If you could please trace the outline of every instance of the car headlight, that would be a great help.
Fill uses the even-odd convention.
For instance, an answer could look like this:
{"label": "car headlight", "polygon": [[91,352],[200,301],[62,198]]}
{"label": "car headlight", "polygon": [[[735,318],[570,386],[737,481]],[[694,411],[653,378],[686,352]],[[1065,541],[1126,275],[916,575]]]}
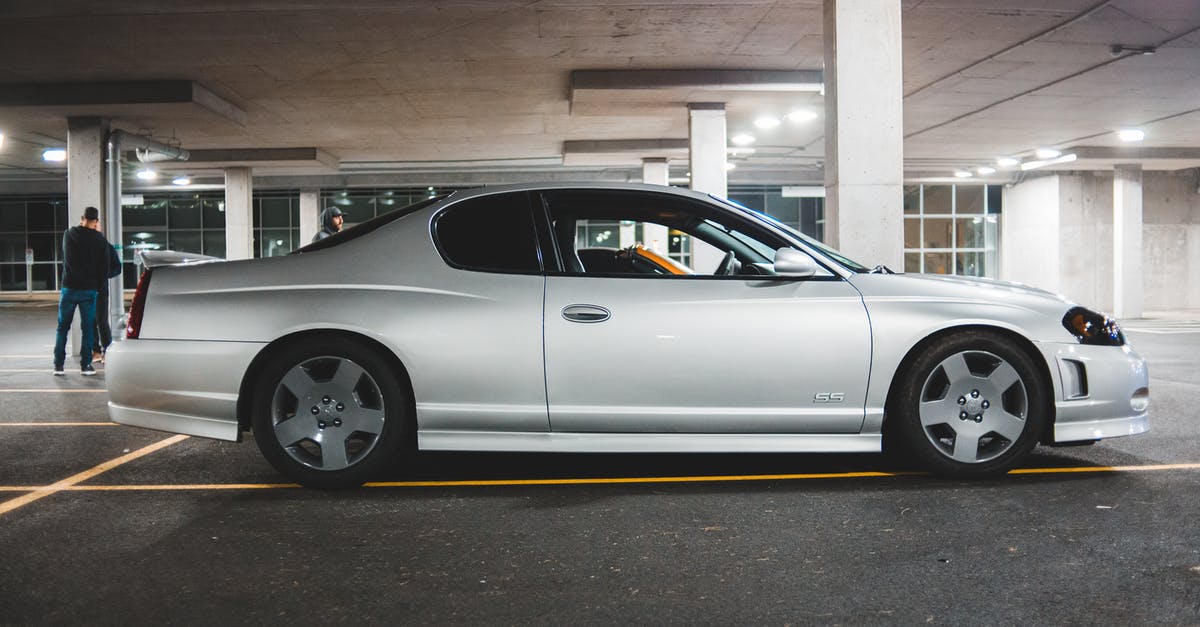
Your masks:
{"label": "car headlight", "polygon": [[1083,344],[1113,346],[1120,346],[1125,344],[1125,339],[1116,321],[1100,313],[1081,307],[1074,307],[1067,312],[1062,321],[1063,326]]}

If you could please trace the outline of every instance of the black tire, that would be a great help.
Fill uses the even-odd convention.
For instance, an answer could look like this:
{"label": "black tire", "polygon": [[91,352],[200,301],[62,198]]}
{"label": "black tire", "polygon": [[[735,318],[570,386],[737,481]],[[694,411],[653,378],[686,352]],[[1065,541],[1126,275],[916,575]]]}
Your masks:
{"label": "black tire", "polygon": [[256,443],[268,462],[283,474],[305,486],[326,489],[355,487],[376,476],[398,461],[407,446],[413,425],[408,389],[392,367],[379,353],[361,342],[339,338],[318,338],[287,346],[273,356],[258,378],[253,400],[252,427]]}
{"label": "black tire", "polygon": [[986,331],[963,331],[936,339],[919,353],[899,375],[892,405],[895,423],[889,425],[892,432],[917,462],[935,474],[957,477],[983,477],[1000,475],[1017,466],[1038,443],[1049,416],[1049,392],[1042,371],[1028,354],[1002,335]]}

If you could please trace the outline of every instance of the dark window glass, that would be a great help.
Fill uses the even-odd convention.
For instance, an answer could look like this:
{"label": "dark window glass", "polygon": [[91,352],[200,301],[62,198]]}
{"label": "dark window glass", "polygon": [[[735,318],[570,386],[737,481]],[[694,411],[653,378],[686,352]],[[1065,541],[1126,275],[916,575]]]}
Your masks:
{"label": "dark window glass", "polygon": [[225,235],[224,231],[204,231],[203,236],[203,249],[202,254],[215,257],[224,258],[226,255],[226,248]]}
{"label": "dark window glass", "polygon": [[1002,212],[1002,186],[996,185],[987,186],[987,212],[993,214],[997,214]]}
{"label": "dark window glass", "polygon": [[185,199],[173,199],[170,201],[169,214],[169,225],[171,229],[201,228],[201,201],[197,198],[187,198]]}
{"label": "dark window glass", "polygon": [[0,262],[19,262],[24,263],[25,259],[25,235],[21,233],[13,234],[0,234]]}
{"label": "dark window glass", "polygon": [[123,227],[127,228],[134,227],[166,226],[168,200],[164,199],[153,200],[147,199],[141,206],[131,205],[123,206]]}
{"label": "dark window glass", "polygon": [[261,201],[261,227],[267,228],[272,227],[290,227],[291,207],[290,199],[286,198],[263,198]]}
{"label": "dark window glass", "polygon": [[10,291],[25,290],[26,286],[26,266],[23,264],[0,264],[0,290]]}
{"label": "dark window glass", "polygon": [[55,207],[55,230],[60,232],[75,224],[77,220],[71,220],[68,214],[69,210],[67,201],[55,201],[52,203]]}
{"label": "dark window glass", "polygon": [[526,192],[484,196],[467,200],[453,205],[440,215],[436,223],[436,238],[443,256],[453,265],[471,269],[506,272],[540,272],[535,230]]}
{"label": "dark window glass", "polygon": [[25,202],[6,202],[0,204],[0,231],[15,232],[25,231]]}
{"label": "dark window glass", "polygon": [[56,256],[61,255],[55,247],[55,243],[62,237],[52,233],[40,233],[28,235],[28,246],[33,249],[36,262],[51,262],[56,260]]}
{"label": "dark window glass", "polygon": [[[217,228],[224,228],[225,224],[224,201],[216,199],[205,199],[202,203],[203,227],[208,229]],[[223,239],[222,241],[222,250],[223,248]]]}
{"label": "dark window glass", "polygon": [[50,202],[44,201],[31,201],[26,204],[27,227],[29,231],[56,231],[54,223],[54,207]]}
{"label": "dark window glass", "polygon": [[917,184],[903,187],[903,212],[907,214],[916,214],[920,213],[920,199],[921,187]]}
{"label": "dark window glass", "polygon": [[755,211],[766,213],[766,204],[762,193],[730,193],[729,199]]}
{"label": "dark window glass", "polygon": [[32,290],[53,290],[57,289],[57,270],[59,266],[53,263],[40,263],[32,265]]}
{"label": "dark window glass", "polygon": [[173,251],[203,254],[202,243],[202,232],[198,230],[171,230],[169,233],[168,244],[168,248]]}
{"label": "dark window glass", "polygon": [[268,257],[286,255],[292,251],[291,236],[291,229],[265,229],[261,231],[261,238],[260,242],[261,246],[260,253],[260,257]]}

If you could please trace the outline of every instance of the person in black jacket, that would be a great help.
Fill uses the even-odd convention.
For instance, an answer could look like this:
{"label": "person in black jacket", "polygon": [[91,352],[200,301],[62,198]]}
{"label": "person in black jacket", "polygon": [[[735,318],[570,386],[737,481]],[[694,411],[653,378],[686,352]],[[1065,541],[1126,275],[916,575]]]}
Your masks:
{"label": "person in black jacket", "polygon": [[340,231],[343,224],[343,212],[337,206],[331,206],[323,210],[320,217],[322,227],[316,234],[311,241],[315,242],[330,236]]}
{"label": "person in black jacket", "polygon": [[99,231],[99,211],[94,207],[86,207],[79,224],[66,230],[63,237],[63,250],[64,268],[58,314],[58,322],[54,355],[54,375],[63,375],[67,337],[73,320],[75,308],[79,307],[82,336],[80,360],[81,372],[85,377],[96,374],[92,364],[92,347],[94,343],[96,298],[102,283],[106,280],[109,269],[109,243]]}
{"label": "person in black jacket", "polygon": [[[112,341],[112,332],[109,317],[109,280],[101,281],[95,307],[95,319],[96,327],[92,349],[93,353],[93,362],[99,361],[103,363],[105,354]],[[109,255],[109,263],[107,275],[107,280],[115,277],[123,271],[122,262],[115,248],[110,243],[108,247]],[[97,231],[101,233],[98,220],[96,226]]]}

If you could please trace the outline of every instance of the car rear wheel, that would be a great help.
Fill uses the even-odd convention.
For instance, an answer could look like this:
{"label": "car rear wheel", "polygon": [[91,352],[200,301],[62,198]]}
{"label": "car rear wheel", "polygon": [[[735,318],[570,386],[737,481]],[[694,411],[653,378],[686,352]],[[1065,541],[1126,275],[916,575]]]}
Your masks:
{"label": "car rear wheel", "polygon": [[921,352],[902,376],[896,404],[899,431],[908,449],[917,461],[935,473],[954,476],[988,476],[1002,474],[1019,464],[1036,445],[1047,418],[1047,387],[1034,361],[1009,340],[995,333],[972,331],[947,336],[936,341]]}
{"label": "car rear wheel", "polygon": [[339,488],[356,486],[373,477],[397,460],[407,428],[409,407],[404,388],[389,365],[372,350],[356,342],[322,339],[287,348],[274,358],[263,372],[254,405],[253,430],[257,444],[266,458],[276,469],[303,485],[322,488]]}

